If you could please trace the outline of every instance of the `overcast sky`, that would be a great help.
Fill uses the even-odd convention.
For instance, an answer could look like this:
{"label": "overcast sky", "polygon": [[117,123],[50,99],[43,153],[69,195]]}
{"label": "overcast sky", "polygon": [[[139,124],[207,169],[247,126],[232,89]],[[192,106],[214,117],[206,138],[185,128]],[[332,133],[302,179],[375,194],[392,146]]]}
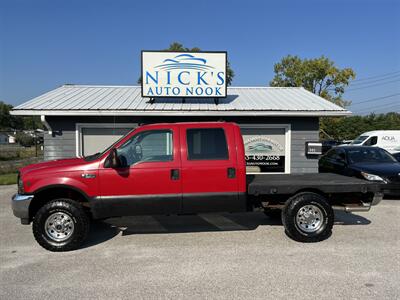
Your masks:
{"label": "overcast sky", "polygon": [[16,105],[66,83],[85,84],[125,85],[136,84],[140,71],[140,50],[145,49],[163,49],[175,40],[190,48],[196,46],[204,50],[226,50],[235,75],[233,86],[266,86],[273,77],[273,65],[287,54],[298,55],[305,58],[312,58],[324,55],[336,62],[339,67],[351,67],[356,71],[358,80],[350,86],[344,97],[354,102],[350,109],[356,113],[400,111],[400,1],[378,0],[316,1],[193,1],[123,1],[25,0],[0,0],[0,100]]}

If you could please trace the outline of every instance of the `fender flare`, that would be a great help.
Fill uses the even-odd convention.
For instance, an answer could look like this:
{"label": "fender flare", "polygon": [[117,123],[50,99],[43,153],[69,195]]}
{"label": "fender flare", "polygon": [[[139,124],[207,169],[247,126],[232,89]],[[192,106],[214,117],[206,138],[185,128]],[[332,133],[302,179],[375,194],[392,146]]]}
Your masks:
{"label": "fender flare", "polygon": [[74,191],[80,194],[89,202],[91,199],[84,191],[71,185],[65,184],[50,184],[52,185],[47,185],[37,189],[32,193],[35,195],[36,195],[39,193],[47,190],[60,188],[69,189]]}

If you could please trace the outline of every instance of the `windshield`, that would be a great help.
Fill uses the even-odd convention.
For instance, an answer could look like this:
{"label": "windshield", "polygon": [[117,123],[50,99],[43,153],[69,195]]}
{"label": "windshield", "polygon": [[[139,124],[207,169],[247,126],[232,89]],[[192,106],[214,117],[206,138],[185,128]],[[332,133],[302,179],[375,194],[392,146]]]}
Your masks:
{"label": "windshield", "polygon": [[351,163],[369,162],[378,163],[391,163],[396,162],[396,159],[386,151],[382,149],[378,148],[367,148],[361,147],[358,149],[353,149],[347,150],[347,155],[350,162]]}
{"label": "windshield", "polygon": [[95,160],[103,155],[107,152],[112,148],[124,138],[128,135],[133,131],[136,129],[133,129],[130,131],[125,135],[120,138],[104,150],[102,152],[98,152],[94,154],[86,156],[83,156],[84,160],[87,161],[91,161]]}
{"label": "windshield", "polygon": [[358,137],[352,142],[350,143],[352,144],[360,144],[365,141],[368,137],[369,136],[364,136],[362,135]]}

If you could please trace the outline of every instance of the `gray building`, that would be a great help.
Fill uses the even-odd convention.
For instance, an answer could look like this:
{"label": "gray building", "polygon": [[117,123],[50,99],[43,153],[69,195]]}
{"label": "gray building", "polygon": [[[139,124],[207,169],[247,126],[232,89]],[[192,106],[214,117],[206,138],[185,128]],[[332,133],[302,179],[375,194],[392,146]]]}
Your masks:
{"label": "gray building", "polygon": [[168,122],[207,121],[226,121],[235,122],[240,125],[245,145],[248,173],[265,172],[303,173],[318,172],[318,157],[305,155],[306,142],[319,141],[319,116],[345,116],[351,113],[302,88],[252,87],[228,87],[228,96],[219,100],[203,98],[158,98],[154,100],[141,97],[141,88],[137,86],[100,86],[64,85],[14,108],[12,115],[40,115],[47,129],[44,138],[44,153],[46,160],[89,155],[101,151],[130,130],[142,124]]}

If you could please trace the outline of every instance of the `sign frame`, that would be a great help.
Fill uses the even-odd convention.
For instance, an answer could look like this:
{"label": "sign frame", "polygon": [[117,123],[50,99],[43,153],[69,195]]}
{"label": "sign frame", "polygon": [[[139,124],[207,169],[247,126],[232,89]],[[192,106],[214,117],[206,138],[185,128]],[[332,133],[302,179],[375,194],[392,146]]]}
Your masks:
{"label": "sign frame", "polygon": [[[226,98],[228,95],[227,90],[228,86],[227,81],[228,55],[227,51],[179,51],[159,50],[141,50],[141,79],[142,77],[141,86],[141,97],[144,98],[154,98],[152,99],[161,98],[179,98],[183,99],[190,98],[202,98],[215,99]],[[207,96],[209,95],[201,96],[177,96],[171,95],[173,96],[145,96],[143,93],[143,55],[144,52],[154,52],[163,53],[161,52],[170,53],[217,53],[224,54],[225,56],[225,96]]]}

